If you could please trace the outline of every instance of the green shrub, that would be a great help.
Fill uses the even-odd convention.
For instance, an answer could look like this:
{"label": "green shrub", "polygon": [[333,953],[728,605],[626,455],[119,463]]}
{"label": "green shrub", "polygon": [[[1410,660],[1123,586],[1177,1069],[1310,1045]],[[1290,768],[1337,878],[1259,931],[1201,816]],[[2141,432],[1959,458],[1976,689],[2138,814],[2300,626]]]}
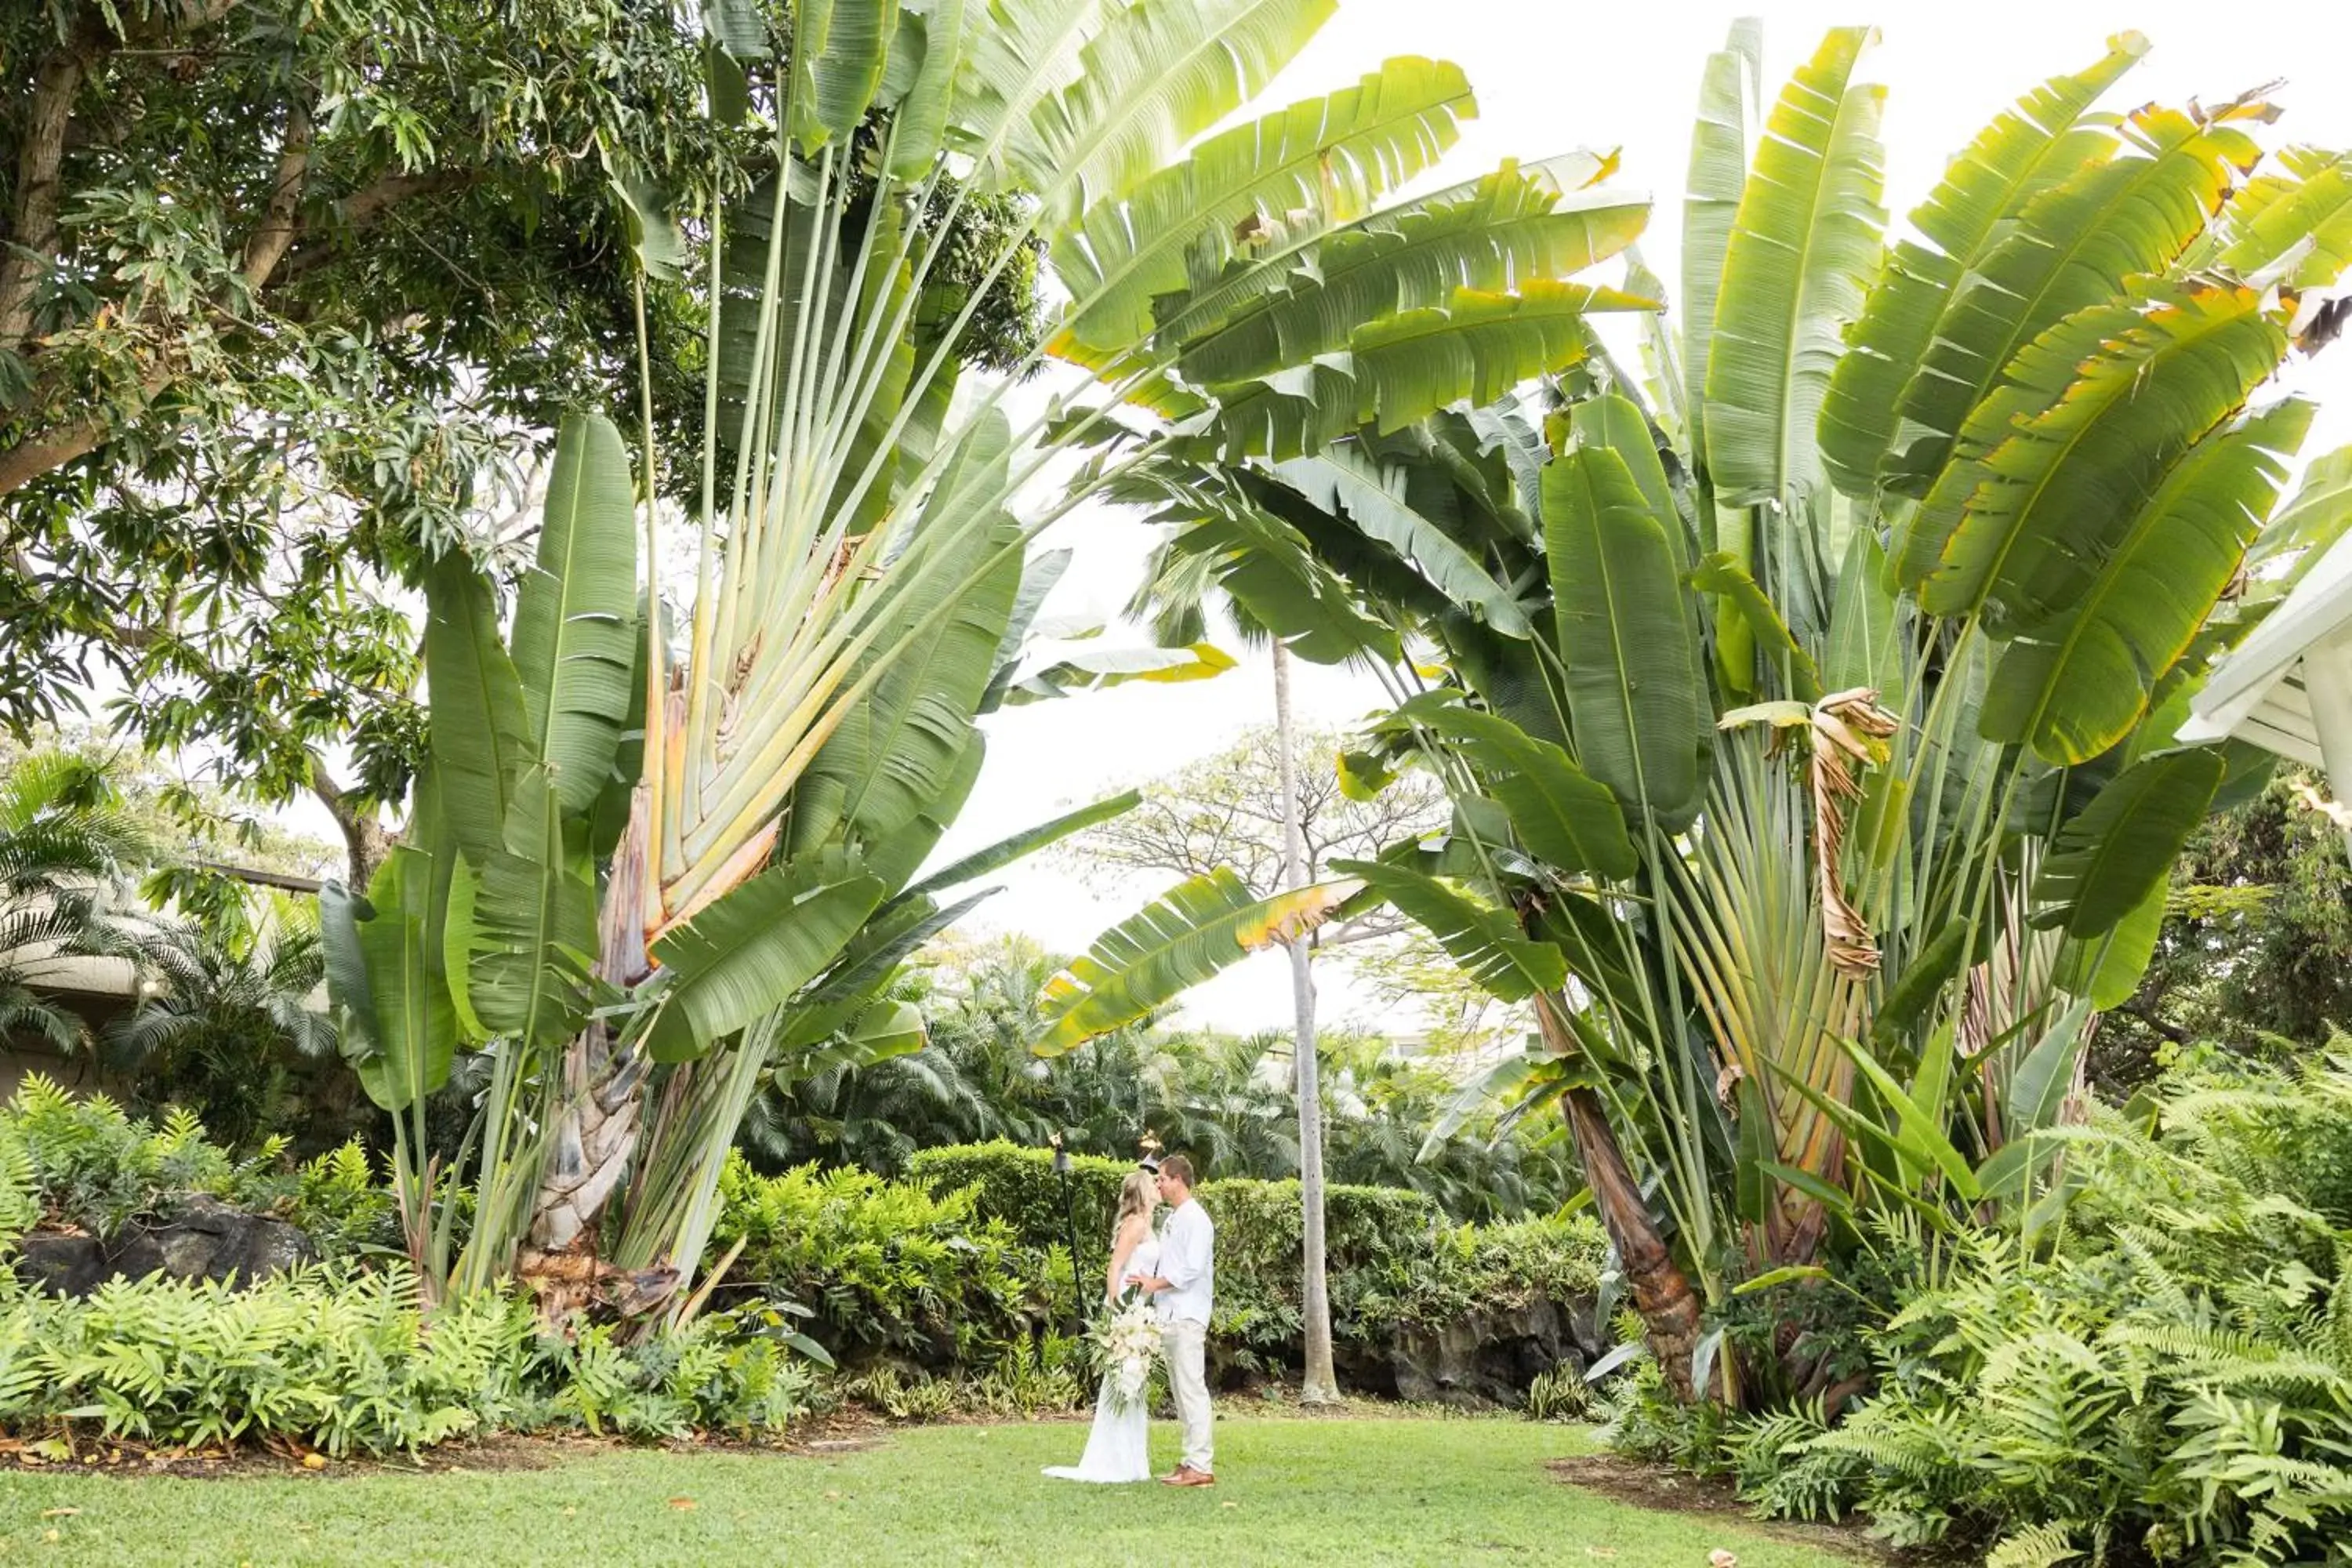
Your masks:
{"label": "green shrub", "polygon": [[[1914,1279],[1892,1319],[1867,1337],[1878,1390],[1830,1430],[1813,1410],[1749,1419],[1717,1447],[1747,1498],[1768,1514],[1830,1517],[1858,1507],[1896,1544],[1961,1542],[1986,1546],[1999,1568],[2120,1557],[2162,1562],[2352,1566],[2352,1233],[2343,1204],[2352,1152],[2352,1062],[2328,1061],[2292,1077],[2193,1052],[2161,1082],[2152,1111],[2095,1111],[2091,1125],[2063,1131],[2069,1212],[2033,1246],[2005,1231],[1976,1234],[1933,1287]],[[1629,1393],[1615,1436],[1621,1446],[1691,1464],[1695,1447]]]}
{"label": "green shrub", "polygon": [[562,1426],[639,1437],[683,1436],[698,1430],[772,1433],[808,1407],[814,1374],[772,1338],[749,1332],[725,1314],[627,1346],[606,1326],[589,1327],[573,1345],[543,1336],[529,1301],[491,1294],[444,1304],[426,1318],[412,1275],[402,1266],[373,1271],[331,1265],[294,1271],[240,1290],[213,1281],[112,1280],[86,1300],[47,1298],[0,1281],[0,1429],[26,1435],[89,1420],[106,1436],[193,1447],[269,1437],[299,1439],[334,1454],[411,1451],[469,1434]]}
{"label": "green shrub", "polygon": [[1047,1298],[1051,1279],[1042,1257],[1019,1245],[1003,1221],[978,1217],[972,1194],[954,1188],[936,1195],[918,1184],[890,1181],[860,1170],[803,1167],[776,1177],[760,1177],[737,1153],[724,1167],[719,1189],[723,1207],[711,1241],[715,1255],[742,1240],[744,1251],[729,1271],[723,1294],[779,1297],[809,1309],[811,1335],[839,1361],[852,1362],[887,1353],[939,1368],[992,1366],[1013,1345],[1025,1346],[1031,1323],[1043,1321],[1062,1297]]}
{"label": "green shrub", "polygon": [[721,1314],[636,1343],[625,1343],[613,1325],[591,1325],[572,1342],[541,1342],[557,1390],[550,1403],[557,1415],[599,1436],[607,1432],[639,1439],[688,1436],[698,1431],[719,1430],[743,1436],[781,1430],[810,1407],[815,1376],[774,1338],[740,1333],[736,1319]]}
{"label": "green shrub", "polygon": [[1082,1249],[1099,1251],[1102,1238],[1108,1235],[1122,1183],[1135,1164],[1098,1156],[1073,1155],[1067,1183],[1069,1202],[1066,1211],[1064,1177],[1054,1170],[1052,1152],[1001,1141],[918,1151],[908,1162],[908,1180],[938,1194],[970,1189],[973,1214],[982,1220],[1003,1220],[1021,1246],[1041,1251],[1068,1247],[1073,1218]]}
{"label": "green shrub", "polygon": [[241,1160],[208,1139],[202,1124],[185,1111],[173,1111],[160,1127],[130,1115],[105,1095],[77,1097],[37,1073],[27,1078],[0,1113],[0,1247],[45,1219],[112,1238],[134,1216],[168,1219],[190,1194],[204,1194],[246,1209],[275,1214],[307,1231],[325,1258],[397,1247],[398,1235],[391,1199],[360,1145],[353,1142],[294,1168],[285,1163],[285,1140],[272,1138]]}
{"label": "green shrub", "polygon": [[1592,1411],[1595,1393],[1579,1368],[1571,1364],[1561,1364],[1538,1374],[1531,1381],[1527,1396],[1527,1415],[1537,1421],[1574,1422],[1585,1420]]}
{"label": "green shrub", "polygon": [[72,1416],[93,1416],[104,1434],[184,1447],[271,1436],[302,1438],[331,1453],[412,1449],[510,1423],[526,1404],[522,1373],[536,1326],[529,1308],[500,1298],[446,1307],[425,1330],[413,1279],[399,1268],[373,1273],[331,1268],[298,1271],[239,1291],[215,1282],[112,1280],[84,1301],[12,1291],[0,1329],[0,1426],[21,1431]]}

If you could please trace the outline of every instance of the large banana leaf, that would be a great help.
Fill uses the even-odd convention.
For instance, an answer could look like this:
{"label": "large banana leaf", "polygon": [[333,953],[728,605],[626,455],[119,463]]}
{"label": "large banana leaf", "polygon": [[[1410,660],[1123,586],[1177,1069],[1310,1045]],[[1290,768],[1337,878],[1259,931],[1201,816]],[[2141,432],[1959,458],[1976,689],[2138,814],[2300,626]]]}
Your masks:
{"label": "large banana leaf", "polygon": [[462,553],[452,552],[429,568],[425,575],[426,625],[424,641],[432,761],[442,819],[465,854],[485,857],[500,849],[509,795],[515,781],[535,763],[537,752],[520,679],[499,638],[489,586]]}
{"label": "large banana leaf", "polygon": [[2109,549],[2090,588],[2052,621],[2028,629],[2008,646],[1995,669],[1979,718],[1980,732],[1992,741],[2030,742],[2048,762],[2085,763],[2124,738],[2144,713],[2156,684],[2183,654],[2240,569],[2248,546],[2276,500],[2286,467],[2310,425],[2312,405],[2291,398],[2272,409],[2208,435],[2179,462]]}
{"label": "large banana leaf", "polygon": [[1365,534],[1391,547],[1450,600],[1507,634],[1524,637],[1530,626],[1511,591],[1453,537],[1410,504],[1405,494],[1404,470],[1384,467],[1358,443],[1340,443],[1320,454],[1277,464],[1275,471],[1283,481],[1326,513],[1344,517]]}
{"label": "large banana leaf", "polygon": [[2324,556],[2352,522],[2352,446],[2320,455],[2308,465],[2294,494],[2265,526],[2249,552],[2246,565],[2249,575],[2260,578],[2267,569],[2284,562],[2289,569],[2276,580],[2282,593]]}
{"label": "large banana leaf", "polygon": [[2166,912],[2167,879],[2159,879],[2136,906],[2105,933],[2087,938],[2070,938],[2061,952],[2053,983],[2098,1010],[2120,1007],[2137,993],[2160,936]]}
{"label": "large banana leaf", "polygon": [[1262,626],[1277,636],[1291,653],[1311,663],[1337,664],[1368,653],[1391,662],[1402,656],[1395,632],[1359,610],[1344,584],[1310,552],[1303,537],[1283,520],[1252,507],[1244,507],[1204,520],[1176,536],[1176,550],[1213,560],[1217,584]]}
{"label": "large banana leaf", "polygon": [[1688,163],[1682,242],[1685,406],[1692,463],[1703,474],[1709,468],[1705,426],[1706,385],[1727,250],[1747,180],[1747,140],[1760,89],[1761,25],[1752,17],[1735,22],[1726,48],[1710,55],[1706,64]]}
{"label": "large banana leaf", "polygon": [[459,868],[446,923],[447,970],[460,1013],[482,1033],[533,1047],[553,1046],[572,1036],[585,1020],[589,1005],[589,977],[596,943],[596,890],[577,830],[569,832],[551,773],[536,767],[517,782],[500,851],[471,858]]}
{"label": "large banana leaf", "polygon": [[945,142],[957,80],[966,45],[966,0],[929,0],[926,5],[909,8],[899,23],[900,37],[890,61],[893,73],[906,72],[904,89],[887,93],[894,110],[887,174],[897,180],[919,180],[931,170]]}
{"label": "large banana leaf", "polygon": [[[1049,213],[1074,215],[1131,190],[1141,177],[1180,157],[1192,139],[1253,98],[1328,19],[1337,0],[1133,0],[1102,9],[1103,20],[1079,48],[1076,71],[1060,90],[1034,104],[1005,148],[1014,184],[1043,197]],[[1024,0],[997,0],[991,20],[1034,6]],[[1038,10],[1066,8],[1047,0]]]}
{"label": "large banana leaf", "polygon": [[822,973],[880,902],[887,889],[855,858],[826,852],[777,865],[733,889],[685,925],[671,931],[654,944],[653,954],[670,973],[647,1042],[656,1060],[688,1060],[753,1022]]}
{"label": "large banana leaf", "polygon": [[1904,398],[1964,278],[2000,238],[1999,225],[2044,189],[2111,153],[2116,144],[2109,134],[2077,123],[2096,99],[2147,52],[2147,40],[2127,32],[2110,40],[2106,55],[2082,72],[2051,79],[2001,114],[1950,164],[1928,198],[1910,215],[1921,238],[1902,240],[1890,253],[1832,380],[1821,414],[1820,442],[1831,479],[1847,494],[1864,499],[1877,487],[1881,463],[1895,443]]}
{"label": "large banana leaf", "polygon": [[2231,239],[2221,254],[2220,265],[2241,279],[2273,270],[2293,257],[2282,282],[2296,289],[2324,289],[2335,284],[2352,262],[2352,155],[2291,147],[2280,156],[2281,170],[2250,181],[2225,215]]}
{"label": "large banana leaf", "polygon": [[1062,1055],[1097,1036],[1136,1021],[1173,1002],[1181,994],[1269,943],[1303,938],[1361,888],[1354,881],[1319,884],[1258,899],[1227,868],[1190,879],[1102,936],[1048,984],[1043,999],[1048,1024],[1031,1046],[1038,1056]]}
{"label": "large banana leaf", "polygon": [[1567,981],[1567,963],[1559,947],[1526,936],[1509,910],[1479,902],[1437,879],[1406,867],[1375,861],[1344,860],[1333,862],[1333,869],[1358,879],[1423,927],[1438,942],[1465,975],[1499,1000],[1515,1003],[1558,993]]}
{"label": "large banana leaf", "polygon": [[549,480],[536,563],[519,586],[512,638],[512,659],[523,690],[528,732],[538,743],[535,760],[548,769],[565,811],[584,811],[606,786],[631,702],[638,641],[634,496],[627,458],[616,428],[601,416],[575,416],[563,421]]}
{"label": "large banana leaf", "polygon": [[1304,102],[1207,140],[1182,163],[1160,170],[1131,191],[1091,207],[1078,226],[1058,237],[1054,253],[1055,274],[1079,303],[1064,328],[1079,345],[1114,351],[1139,341],[1152,328],[1154,296],[1175,293],[1198,276],[1215,277],[1228,258],[1245,251],[1268,223],[1320,227],[1356,217],[1384,193],[1429,166],[1458,137],[1458,121],[1475,111],[1467,82],[1452,64],[1408,57],[1388,62],[1351,89]]}
{"label": "large banana leaf", "polygon": [[834,140],[845,140],[860,126],[882,85],[891,47],[903,13],[899,0],[798,0],[791,14],[793,30],[790,64],[795,79],[790,94],[793,111],[790,132],[804,150],[815,151]]}
{"label": "large banana leaf", "polygon": [[[2202,231],[2239,173],[2253,165],[2260,149],[2224,119],[2210,123],[2153,106],[2137,110],[2121,129],[2133,154],[2095,161],[2029,202],[1958,292],[1902,399],[1904,431],[1883,472],[1889,486],[1906,494],[1923,495],[1945,467],[1965,422],[1993,390],[2021,351],[2063,320],[2117,296],[2127,278],[2163,272]],[[1916,584],[1933,567],[1934,556],[1906,550],[1896,563],[1906,583]]]}
{"label": "large banana leaf", "polygon": [[373,1050],[354,1063],[365,1091],[381,1109],[397,1112],[430,1095],[447,1080],[454,1057],[457,1027],[443,973],[438,934],[430,919],[432,856],[407,845],[394,846],[372,884],[368,900],[373,912],[355,922],[359,949],[365,960],[373,1010]]}
{"label": "large banana leaf", "polygon": [[2011,384],[1969,418],[1957,458],[1919,510],[1921,533],[1934,528],[1930,516],[1961,510],[1939,570],[1919,589],[1920,605],[1938,614],[1968,614],[1992,599],[2010,626],[2034,624],[2077,601],[2125,530],[2161,483],[2166,460],[2229,416],[2277,366],[2288,346],[2284,328],[2252,290],[2219,286],[2187,289],[2144,315],[2121,307],[2094,310],[2033,345],[2012,365]]}
{"label": "large banana leaf", "polygon": [[1508,164],[1461,192],[1407,205],[1331,234],[1313,249],[1311,268],[1278,272],[1272,279],[1246,271],[1182,299],[1162,327],[1162,337],[1183,344],[1176,368],[1192,385],[1236,384],[1346,347],[1355,328],[1384,312],[1443,306],[1457,287],[1500,292],[1528,279],[1566,279],[1631,245],[1647,222],[1647,199],[1593,189],[1566,195],[1547,166]]}
{"label": "large banana leaf", "polygon": [[[1009,622],[1023,574],[1019,552],[1006,549],[1018,533],[1009,518],[993,530],[975,531],[948,553],[933,592],[904,597],[901,613],[912,617],[937,615],[936,628],[897,652],[866,699],[850,708],[803,773],[793,800],[793,853],[801,854],[845,828],[870,846],[908,824],[950,771],[993,672],[992,658]],[[992,555],[1002,558],[982,574]]]}
{"label": "large banana leaf", "polygon": [[1254,456],[1280,460],[1308,455],[1370,422],[1390,432],[1457,403],[1492,403],[1523,382],[1582,361],[1589,353],[1589,312],[1654,310],[1656,302],[1605,288],[1531,279],[1514,294],[1455,289],[1443,304],[1373,320],[1351,332],[1345,354],[1327,354],[1255,382],[1214,388],[1216,439],[1209,447],[1230,461]]}
{"label": "large banana leaf", "polygon": [[1828,383],[1878,262],[1884,156],[1876,136],[1885,89],[1853,80],[1854,67],[1875,36],[1866,28],[1837,28],[1790,80],[1767,122],[1728,241],[1707,351],[1705,398],[1706,464],[1717,492],[1729,503],[1787,502],[1793,492],[1817,488],[1822,476],[1815,430]]}
{"label": "large banana leaf", "polygon": [[2158,753],[2124,770],[2101,789],[2086,807],[2065,824],[2034,885],[2037,926],[2061,926],[2076,939],[2097,937],[2113,930],[2163,882],[2187,837],[2203,816],[2227,769],[2222,752],[2207,747]]}
{"label": "large banana leaf", "polygon": [[1610,448],[1580,445],[1550,464],[1544,472],[1545,526],[1561,660],[1579,763],[1635,813],[1653,816],[1670,831],[1677,831],[1696,816],[1701,795],[1698,759],[1705,741],[1704,702],[1685,648],[1690,622],[1664,528],[1649,509],[1624,460]]}
{"label": "large banana leaf", "polygon": [[1635,850],[1611,788],[1580,768],[1556,744],[1528,733],[1504,716],[1419,698],[1382,721],[1382,728],[1402,731],[1423,727],[1453,743],[1475,764],[1527,850],[1557,870],[1617,879],[1631,875],[1636,865]]}
{"label": "large banana leaf", "polygon": [[376,1053],[375,1009],[366,957],[360,945],[359,922],[374,912],[364,898],[352,894],[341,881],[329,879],[319,891],[319,926],[325,984],[338,1033],[341,1053],[355,1064]]}

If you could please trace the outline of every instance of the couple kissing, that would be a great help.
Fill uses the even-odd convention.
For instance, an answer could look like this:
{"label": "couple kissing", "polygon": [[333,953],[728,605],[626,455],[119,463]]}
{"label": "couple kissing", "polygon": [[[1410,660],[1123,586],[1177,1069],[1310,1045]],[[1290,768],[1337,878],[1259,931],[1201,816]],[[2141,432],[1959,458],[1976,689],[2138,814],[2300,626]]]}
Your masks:
{"label": "couple kissing", "polygon": [[[1179,1487],[1213,1487],[1212,1411],[1205,1371],[1205,1345],[1213,1302],[1214,1226],[1192,1194],[1194,1173],[1189,1159],[1174,1154],[1154,1167],[1149,1163],[1126,1177],[1114,1223],[1104,1300],[1115,1315],[1135,1322],[1147,1311],[1154,1318],[1181,1430],[1181,1462],[1162,1481]],[[1047,1467],[1045,1475],[1097,1484],[1150,1480],[1148,1405],[1140,1395],[1146,1368],[1123,1378],[1107,1372],[1086,1447],[1076,1467]],[[1156,1236],[1152,1223],[1155,1208],[1163,1203],[1170,1212]]]}

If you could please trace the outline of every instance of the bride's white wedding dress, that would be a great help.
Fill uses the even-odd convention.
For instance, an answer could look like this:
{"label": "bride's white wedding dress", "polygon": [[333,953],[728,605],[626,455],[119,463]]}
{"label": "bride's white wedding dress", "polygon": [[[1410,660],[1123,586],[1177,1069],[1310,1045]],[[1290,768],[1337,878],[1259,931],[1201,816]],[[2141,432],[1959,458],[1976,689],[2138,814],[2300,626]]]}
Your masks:
{"label": "bride's white wedding dress", "polygon": [[[1093,1483],[1124,1483],[1151,1480],[1148,1439],[1148,1406],[1140,1398],[1123,1409],[1115,1405],[1111,1380],[1106,1376],[1098,1397],[1097,1411],[1080,1462],[1076,1466],[1045,1467],[1045,1476]],[[1161,1245],[1156,1237],[1139,1243],[1122,1271],[1127,1275],[1157,1273]]]}

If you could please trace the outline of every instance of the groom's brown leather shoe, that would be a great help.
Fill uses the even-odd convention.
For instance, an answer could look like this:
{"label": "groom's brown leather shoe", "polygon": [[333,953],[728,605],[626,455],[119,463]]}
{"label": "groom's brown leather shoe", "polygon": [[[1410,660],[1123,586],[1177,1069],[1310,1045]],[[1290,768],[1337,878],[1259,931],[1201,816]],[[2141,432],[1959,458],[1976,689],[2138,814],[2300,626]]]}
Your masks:
{"label": "groom's brown leather shoe", "polygon": [[1188,1466],[1181,1468],[1171,1475],[1163,1479],[1164,1484],[1180,1487],[1208,1487],[1216,1484],[1213,1473],[1195,1469]]}

